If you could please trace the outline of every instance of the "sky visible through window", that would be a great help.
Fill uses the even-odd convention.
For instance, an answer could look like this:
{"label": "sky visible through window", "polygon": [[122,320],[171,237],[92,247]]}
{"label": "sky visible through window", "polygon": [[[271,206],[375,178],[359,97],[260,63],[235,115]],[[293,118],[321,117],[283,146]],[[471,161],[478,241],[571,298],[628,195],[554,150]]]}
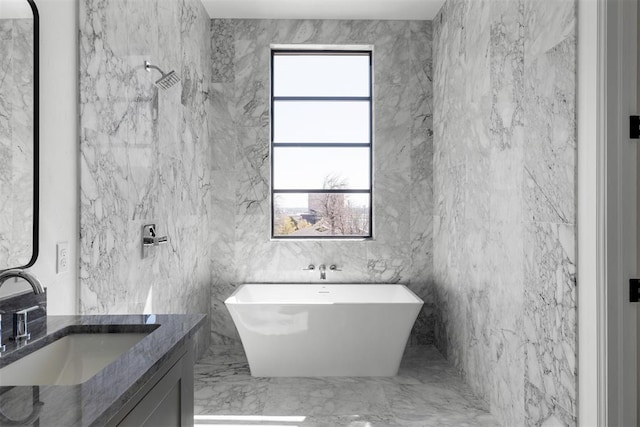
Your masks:
{"label": "sky visible through window", "polygon": [[[272,183],[274,211],[274,234],[301,235],[311,232],[312,228],[321,236],[352,235],[369,235],[371,187],[371,114],[370,53],[330,53],[275,52],[273,57],[272,160]],[[335,229],[335,217],[341,215],[354,224],[348,231]],[[330,232],[324,234],[322,225],[331,222]],[[320,193],[324,189],[336,190],[332,194]],[[337,214],[329,209],[345,211]],[[308,228],[302,233],[301,225]]]}

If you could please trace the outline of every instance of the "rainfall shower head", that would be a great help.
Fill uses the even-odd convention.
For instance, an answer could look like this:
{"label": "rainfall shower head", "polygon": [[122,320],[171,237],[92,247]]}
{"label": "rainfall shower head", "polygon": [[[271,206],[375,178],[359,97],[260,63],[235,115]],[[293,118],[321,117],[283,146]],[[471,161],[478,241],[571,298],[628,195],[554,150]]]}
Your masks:
{"label": "rainfall shower head", "polygon": [[168,72],[170,73],[165,73],[157,66],[151,64],[146,60],[144,64],[146,69],[149,73],[152,68],[158,70],[163,76],[158,80],[155,83],[158,87],[165,90],[173,86],[180,81],[180,77],[173,71]]}

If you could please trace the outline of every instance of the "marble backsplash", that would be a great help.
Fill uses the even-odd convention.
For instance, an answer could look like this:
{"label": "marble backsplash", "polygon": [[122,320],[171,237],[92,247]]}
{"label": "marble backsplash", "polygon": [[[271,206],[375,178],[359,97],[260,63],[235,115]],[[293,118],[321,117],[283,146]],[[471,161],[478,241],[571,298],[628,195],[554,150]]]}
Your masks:
{"label": "marble backsplash", "polygon": [[[211,281],[211,184],[212,156],[208,116],[210,108],[211,55],[209,38],[211,21],[199,0],[166,1],[162,0],[82,0],[79,5],[81,168],[80,257],[80,310],[81,314],[209,313]],[[168,244],[146,249],[146,256],[142,258],[141,241],[142,225],[155,222],[159,236],[168,235]],[[174,69],[182,81],[166,90],[156,88],[154,82],[161,77],[157,71],[144,71],[145,59],[167,72]],[[207,325],[199,334],[197,342],[203,351],[208,345],[210,335]]]}
{"label": "marble backsplash", "polygon": [[[434,309],[431,282],[432,270],[432,122],[431,21],[243,20],[213,20],[212,24],[211,47],[213,52],[211,97],[213,106],[209,122],[214,142],[212,178],[213,211],[211,215],[213,270],[211,328],[213,342],[217,344],[236,344],[240,341],[223,302],[241,282],[288,282],[309,283],[321,281],[318,272],[302,271],[309,264],[337,264],[343,271],[328,273],[327,282],[405,283],[426,302],[412,334],[412,342],[422,344],[433,342]],[[373,46],[374,83],[374,241],[279,241],[270,239],[269,181],[270,177],[269,141],[270,135],[270,44],[344,44]]]}
{"label": "marble backsplash", "polygon": [[503,426],[576,425],[576,365],[575,200],[576,149],[575,112],[576,5],[573,0],[524,0],[479,2],[464,0],[448,0],[433,21],[434,105],[434,303],[439,307],[436,331],[436,345],[463,374],[476,393],[489,402],[492,412]]}

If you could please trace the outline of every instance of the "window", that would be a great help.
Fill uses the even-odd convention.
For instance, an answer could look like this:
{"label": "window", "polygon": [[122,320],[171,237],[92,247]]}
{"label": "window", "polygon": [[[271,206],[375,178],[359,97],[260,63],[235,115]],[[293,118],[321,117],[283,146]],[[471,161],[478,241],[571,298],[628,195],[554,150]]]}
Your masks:
{"label": "window", "polygon": [[372,51],[272,50],[271,115],[271,152],[272,238],[371,238],[372,201]]}

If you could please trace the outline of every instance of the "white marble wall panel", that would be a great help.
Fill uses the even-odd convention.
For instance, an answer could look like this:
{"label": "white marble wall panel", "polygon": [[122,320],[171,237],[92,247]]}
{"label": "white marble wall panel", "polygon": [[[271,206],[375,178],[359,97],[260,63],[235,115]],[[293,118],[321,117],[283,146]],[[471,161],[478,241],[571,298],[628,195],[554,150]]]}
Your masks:
{"label": "white marble wall panel", "polygon": [[[211,231],[212,150],[209,136],[210,84],[211,77],[210,20],[201,3],[196,0],[163,1],[83,0],[80,4],[81,172],[80,309],[82,313],[209,313],[211,278]],[[146,257],[142,258],[141,237],[142,225],[156,222],[158,235],[168,235],[168,244],[145,250]],[[154,82],[160,78],[159,72],[146,72],[143,65],[145,59],[167,71],[174,70],[181,78],[180,83],[166,90],[156,88]],[[207,326],[199,335],[198,344],[202,350],[208,346],[210,334]]]}
{"label": "white marble wall panel", "polygon": [[33,130],[33,63],[31,54],[33,50],[33,19],[0,19],[0,96],[0,171],[0,248],[0,268],[16,267],[25,265],[30,261],[32,253],[33,225]]}
{"label": "white marble wall panel", "polygon": [[[302,271],[309,264],[338,264],[343,272],[327,273],[330,282],[399,282],[407,284],[427,302],[411,338],[414,343],[430,343],[433,339],[433,300],[430,282],[432,269],[432,113],[431,22],[401,21],[227,20],[212,20],[211,46],[213,51],[212,112],[210,119],[213,140],[214,177],[212,185],[215,213],[212,217],[213,240],[212,341],[218,344],[230,344],[239,342],[231,319],[223,303],[240,282],[319,282],[319,272]],[[270,44],[354,44],[374,46],[374,175],[374,241],[270,241],[270,160],[269,156],[270,130]]]}
{"label": "white marble wall panel", "polygon": [[548,421],[570,426],[576,424],[575,223],[575,2],[571,0],[548,0],[484,1],[448,0],[433,22],[434,102],[434,287],[437,312],[436,343],[460,370],[474,390],[490,404],[491,410],[502,425],[541,425]]}

